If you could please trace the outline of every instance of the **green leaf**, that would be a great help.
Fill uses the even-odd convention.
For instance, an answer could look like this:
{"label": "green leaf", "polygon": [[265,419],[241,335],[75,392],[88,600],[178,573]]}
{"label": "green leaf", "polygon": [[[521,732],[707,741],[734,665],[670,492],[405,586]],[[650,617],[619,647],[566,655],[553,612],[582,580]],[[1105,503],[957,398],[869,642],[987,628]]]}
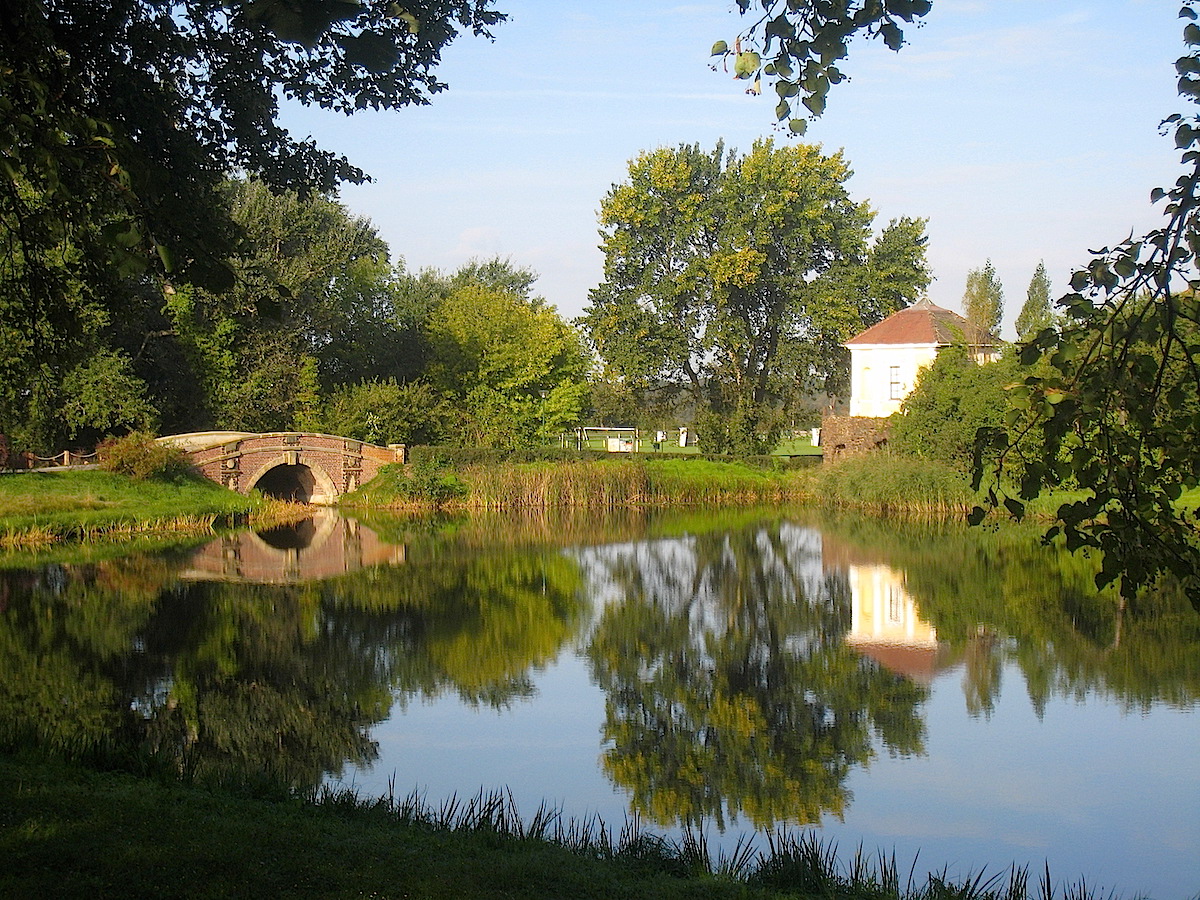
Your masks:
{"label": "green leaf", "polygon": [[715,56],[723,55],[727,53],[729,48],[727,42],[723,40],[720,40],[713,44],[710,55]]}
{"label": "green leaf", "polygon": [[789,121],[789,130],[796,135],[802,135],[806,132],[807,122],[805,119],[800,119],[796,118]]}
{"label": "green leaf", "polygon": [[734,71],[737,78],[744,79],[748,79],[759,70],[761,63],[761,57],[757,52],[747,51],[737,55],[735,62]]}
{"label": "green leaf", "polygon": [[175,267],[174,256],[170,248],[162,244],[155,244],[155,249],[163,265],[164,269],[167,273],[171,273],[175,271]]}
{"label": "green leaf", "polygon": [[879,33],[887,47],[894,51],[899,51],[903,45],[903,37],[902,30],[892,22],[886,22],[879,27]]}

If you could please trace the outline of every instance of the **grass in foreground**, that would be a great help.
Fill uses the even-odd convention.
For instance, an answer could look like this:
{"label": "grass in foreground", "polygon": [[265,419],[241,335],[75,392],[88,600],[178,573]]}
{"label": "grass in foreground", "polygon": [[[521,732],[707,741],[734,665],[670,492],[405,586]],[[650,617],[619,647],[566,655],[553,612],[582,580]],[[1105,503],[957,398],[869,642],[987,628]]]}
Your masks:
{"label": "grass in foreground", "polygon": [[1013,870],[958,882],[934,872],[919,886],[890,859],[857,854],[843,866],[834,848],[807,834],[776,835],[762,853],[745,844],[714,858],[702,840],[686,839],[678,844],[629,826],[616,836],[597,821],[566,824],[554,810],[542,809],[527,823],[515,813],[512,798],[494,794],[430,807],[420,798],[364,800],[352,793],[326,791],[311,799],[260,799],[231,792],[23,758],[0,758],[0,895],[74,897],[137,896],[155,897],[600,898],[758,898],[805,897],[844,900],[1019,900],[1035,897],[1080,900],[1104,896],[1082,885],[1056,888],[1047,875],[1031,889],[1025,871]]}

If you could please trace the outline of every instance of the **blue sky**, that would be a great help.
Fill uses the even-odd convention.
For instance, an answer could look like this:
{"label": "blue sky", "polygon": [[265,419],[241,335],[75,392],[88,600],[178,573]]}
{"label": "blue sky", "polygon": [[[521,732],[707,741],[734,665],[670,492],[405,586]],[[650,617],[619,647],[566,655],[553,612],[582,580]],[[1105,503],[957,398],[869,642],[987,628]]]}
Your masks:
{"label": "blue sky", "polygon": [[[844,68],[852,80],[833,89],[827,111],[802,140],[843,149],[855,172],[848,190],[877,210],[876,227],[904,214],[929,218],[932,301],[958,309],[968,270],[991,259],[1005,288],[1005,332],[1008,337],[1037,262],[1044,258],[1057,297],[1089,251],[1158,225],[1162,213],[1148,201],[1150,189],[1176,179],[1179,156],[1157,125],[1179,107],[1172,62],[1183,52],[1177,2],[1165,0],[936,0],[924,27],[906,29],[907,46],[896,55],[877,42],[856,42]],[[451,86],[427,107],[345,117],[320,111],[288,109],[284,121],[297,133],[344,153],[374,176],[373,184],[343,189],[341,198],[354,213],[370,218],[410,271],[430,267],[451,270],[474,257],[504,256],[541,274],[536,289],[569,318],[579,314],[603,272],[595,217],[601,200],[639,151],[685,143],[746,149],[774,131],[773,91],[753,98],[729,74],[710,71],[708,50],[717,39],[732,40],[743,24],[731,0],[671,4],[644,0],[498,0],[511,19],[497,29],[495,43],[461,36],[448,50],[438,73]]]}

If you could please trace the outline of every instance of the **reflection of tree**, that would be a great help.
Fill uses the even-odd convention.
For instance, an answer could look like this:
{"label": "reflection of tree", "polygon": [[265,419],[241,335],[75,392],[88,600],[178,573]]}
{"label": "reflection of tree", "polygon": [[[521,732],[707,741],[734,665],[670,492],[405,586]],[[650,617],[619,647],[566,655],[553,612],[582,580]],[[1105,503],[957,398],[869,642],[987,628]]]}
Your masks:
{"label": "reflection of tree", "polygon": [[849,624],[844,581],[823,578],[816,534],[785,525],[605,549],[584,554],[583,568],[610,604],[598,624],[588,650],[597,680],[607,693],[604,766],[614,780],[631,791],[633,808],[664,825],[714,819],[722,828],[727,816],[745,815],[756,827],[783,821],[815,822],[827,811],[840,816],[849,798],[844,782],[852,767],[866,764],[873,755],[872,736],[878,737],[895,753],[918,753],[923,751],[923,724],[916,711],[927,690],[888,673],[845,647],[841,638]]}
{"label": "reflection of tree", "polygon": [[557,554],[506,553],[459,558],[439,544],[407,566],[366,570],[338,580],[288,586],[174,582],[175,565],[148,558],[3,575],[5,605],[0,614],[0,743],[30,744],[83,756],[93,751],[150,752],[186,771],[203,776],[268,778],[297,786],[316,786],[325,772],[338,772],[347,761],[368,764],[377,754],[369,729],[388,715],[394,698],[454,690],[469,701],[502,704],[531,692],[528,670],[552,659],[580,622],[575,563]]}
{"label": "reflection of tree", "polygon": [[1095,589],[1096,561],[1058,548],[1039,545],[1036,532],[1014,526],[990,532],[955,525],[935,526],[857,518],[832,518],[821,521],[821,529],[841,541],[868,550],[874,557],[904,571],[906,585],[924,617],[935,625],[939,637],[965,658],[964,691],[971,714],[989,714],[1000,694],[1000,673],[1005,663],[1015,663],[1021,670],[1031,702],[1039,715],[1053,696],[1078,698],[1094,691],[1112,697],[1132,709],[1146,709],[1157,702],[1181,707],[1200,700],[1200,618],[1179,590],[1169,585],[1143,592],[1127,606],[1115,591]]}

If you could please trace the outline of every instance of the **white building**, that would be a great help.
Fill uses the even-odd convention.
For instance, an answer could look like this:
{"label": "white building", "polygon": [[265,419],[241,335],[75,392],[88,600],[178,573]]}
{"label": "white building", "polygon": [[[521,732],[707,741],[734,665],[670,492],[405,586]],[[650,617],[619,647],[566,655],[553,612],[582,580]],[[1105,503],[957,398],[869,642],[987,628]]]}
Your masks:
{"label": "white building", "polygon": [[898,411],[903,400],[914,388],[920,370],[932,363],[941,348],[955,343],[967,344],[977,362],[992,361],[998,354],[997,340],[992,335],[981,335],[959,314],[932,304],[928,299],[922,299],[851,338],[845,345],[851,352],[851,394],[849,416],[855,417],[885,418]]}

